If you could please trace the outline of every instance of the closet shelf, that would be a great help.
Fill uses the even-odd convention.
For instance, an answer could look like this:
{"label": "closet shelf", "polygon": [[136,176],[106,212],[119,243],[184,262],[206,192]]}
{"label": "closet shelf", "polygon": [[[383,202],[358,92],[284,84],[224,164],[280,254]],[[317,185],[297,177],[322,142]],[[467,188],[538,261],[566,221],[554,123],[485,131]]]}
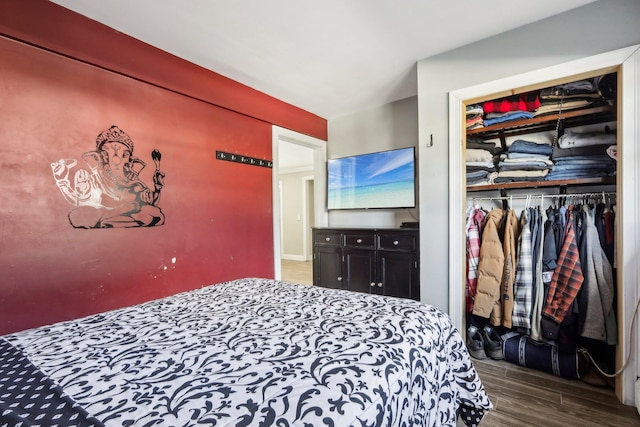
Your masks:
{"label": "closet shelf", "polygon": [[521,182],[503,183],[499,184],[466,186],[466,193],[484,191],[495,191],[511,189],[520,189],[546,187],[558,187],[592,185],[616,185],[616,177],[599,177],[597,178],[587,178],[550,181]]}
{"label": "closet shelf", "polygon": [[[476,129],[466,130],[467,137],[476,136],[485,139],[489,139],[502,136],[512,136],[536,132],[555,130],[558,118],[558,113],[554,113],[536,117],[530,119],[514,120]],[[563,122],[563,127],[569,127],[580,126],[597,122],[616,121],[616,111],[614,107],[605,105],[585,109],[571,110],[561,112],[561,118]]]}

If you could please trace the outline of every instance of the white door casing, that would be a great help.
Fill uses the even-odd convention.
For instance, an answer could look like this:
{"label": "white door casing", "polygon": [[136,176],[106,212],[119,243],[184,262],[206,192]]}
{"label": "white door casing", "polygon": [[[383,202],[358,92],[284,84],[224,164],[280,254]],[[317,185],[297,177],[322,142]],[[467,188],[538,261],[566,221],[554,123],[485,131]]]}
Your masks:
{"label": "white door casing", "polygon": [[274,259],[274,279],[281,279],[281,200],[279,186],[278,147],[281,140],[300,145],[313,149],[314,210],[315,226],[326,226],[328,223],[328,213],[326,209],[326,142],[316,138],[274,125],[272,128],[272,151],[273,165],[272,169],[273,219]]}

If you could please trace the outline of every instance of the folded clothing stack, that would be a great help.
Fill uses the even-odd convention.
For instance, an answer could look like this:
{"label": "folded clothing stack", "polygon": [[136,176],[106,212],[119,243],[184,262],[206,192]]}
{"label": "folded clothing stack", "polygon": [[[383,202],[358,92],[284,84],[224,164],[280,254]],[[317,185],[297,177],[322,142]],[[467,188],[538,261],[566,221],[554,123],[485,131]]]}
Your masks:
{"label": "folded clothing stack", "polygon": [[590,132],[580,133],[567,129],[558,141],[558,146],[553,150],[552,157],[554,164],[550,173],[546,176],[546,180],[555,180],[589,178],[612,176],[616,174],[616,163],[617,157],[616,134],[607,129],[603,132]]}
{"label": "folded clothing stack", "polygon": [[540,116],[548,114],[554,114],[560,111],[566,111],[588,107],[593,104],[598,105],[604,103],[604,99],[599,89],[598,84],[601,77],[595,77],[559,85],[549,88],[541,90],[539,95],[540,101],[540,105],[535,112],[535,116]]}
{"label": "folded clothing stack", "polygon": [[480,104],[473,104],[475,105],[470,105],[466,107],[466,129],[470,130],[483,127],[483,120],[484,110]]}
{"label": "folded clothing stack", "polygon": [[537,92],[529,92],[482,103],[482,107],[485,114],[484,122],[484,126],[490,126],[494,124],[502,123],[514,120],[533,118],[535,110],[540,106],[540,102]]}
{"label": "folded clothing stack", "polygon": [[492,184],[497,171],[495,161],[496,163],[497,155],[501,152],[501,148],[493,143],[476,138],[471,138],[467,140],[467,146],[465,154],[466,160],[466,170],[467,186]]}
{"label": "folded clothing stack", "polygon": [[551,158],[553,150],[550,144],[518,139],[511,144],[508,148],[507,153],[500,156],[500,160],[498,164],[498,173],[493,183],[543,181],[553,165]]}

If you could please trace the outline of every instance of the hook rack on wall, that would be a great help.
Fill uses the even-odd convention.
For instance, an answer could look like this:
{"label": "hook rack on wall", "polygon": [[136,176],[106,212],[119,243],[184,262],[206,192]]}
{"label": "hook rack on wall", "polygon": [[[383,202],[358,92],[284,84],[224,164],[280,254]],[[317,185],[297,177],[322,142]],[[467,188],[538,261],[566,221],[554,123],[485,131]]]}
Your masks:
{"label": "hook rack on wall", "polygon": [[263,167],[272,168],[273,164],[272,161],[231,153],[220,151],[216,151],[216,159],[221,160],[229,161],[244,164],[251,165]]}

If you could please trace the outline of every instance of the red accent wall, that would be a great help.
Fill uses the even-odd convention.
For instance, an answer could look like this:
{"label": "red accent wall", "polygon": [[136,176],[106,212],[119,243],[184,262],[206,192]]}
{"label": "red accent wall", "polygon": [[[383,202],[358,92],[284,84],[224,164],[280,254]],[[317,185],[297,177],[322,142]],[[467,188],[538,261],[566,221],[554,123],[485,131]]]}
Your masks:
{"label": "red accent wall", "polygon": [[[0,193],[4,199],[0,206],[0,334],[80,317],[240,277],[273,277],[272,169],[216,160],[216,149],[271,160],[271,124],[260,111],[265,100],[260,93],[255,107],[250,90],[242,99],[250,114],[241,114],[244,105],[236,105],[233,109],[179,93],[117,73],[8,38],[0,37]],[[167,174],[159,205],[166,218],[164,226],[115,229],[75,229],[67,217],[72,208],[57,187],[50,164],[61,159],[75,159],[82,165],[82,154],[96,149],[96,135],[113,125],[121,127],[134,141],[134,155],[147,163],[139,178],[152,188],[154,167],[150,152],[155,148],[162,152],[161,169]],[[296,129],[298,111],[270,97],[268,103],[281,109],[294,130],[303,131],[307,119]],[[176,62],[175,57],[156,51],[156,64]],[[202,73],[199,81],[204,84],[210,78],[222,85],[220,78]],[[230,82],[229,92],[243,89]],[[109,49],[117,52],[120,43]]]}
{"label": "red accent wall", "polygon": [[283,127],[327,141],[327,123],[325,119],[279,100],[156,48],[46,0],[0,0],[0,34],[13,38],[147,82]]}

